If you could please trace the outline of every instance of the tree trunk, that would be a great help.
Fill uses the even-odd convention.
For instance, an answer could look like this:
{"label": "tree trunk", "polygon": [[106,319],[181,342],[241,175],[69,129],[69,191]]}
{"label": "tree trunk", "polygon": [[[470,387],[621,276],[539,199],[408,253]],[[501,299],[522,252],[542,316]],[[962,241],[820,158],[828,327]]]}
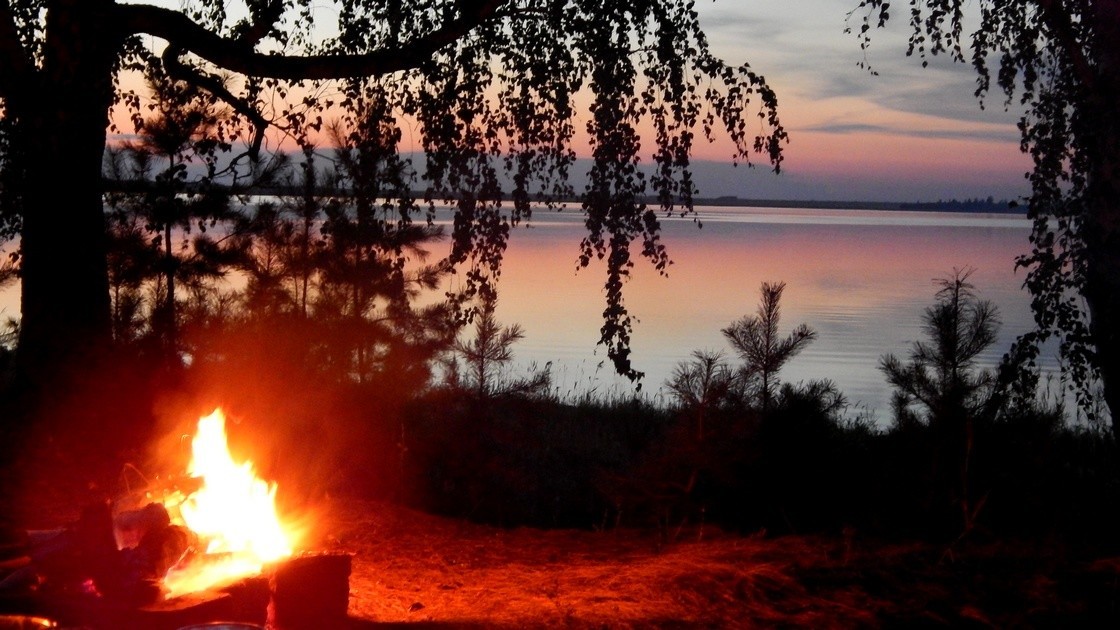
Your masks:
{"label": "tree trunk", "polygon": [[11,428],[12,458],[2,462],[16,505],[33,504],[47,487],[60,496],[97,496],[95,488],[111,488],[127,450],[145,442],[151,403],[128,370],[115,356],[110,363],[111,319],[101,175],[109,108],[113,98],[113,78],[122,39],[114,36],[113,0],[48,0],[43,57],[5,113],[14,124],[12,153],[23,176],[16,190],[22,222],[20,245],[22,319],[10,398],[5,396],[4,422]]}
{"label": "tree trunk", "polygon": [[1089,128],[1083,131],[1090,140],[1092,170],[1089,174],[1086,222],[1083,228],[1087,257],[1084,297],[1090,313],[1090,331],[1103,384],[1105,401],[1111,415],[1114,438],[1120,443],[1120,420],[1116,417],[1120,409],[1120,121],[1116,120],[1120,107],[1120,0],[1102,0],[1096,4],[1094,55],[1097,70],[1095,80],[1087,99],[1088,115],[1082,119]]}
{"label": "tree trunk", "polygon": [[[1091,215],[1086,239],[1089,250],[1087,264],[1085,297],[1090,316],[1090,331],[1096,351],[1097,366],[1100,371],[1105,402],[1111,416],[1114,439],[1120,444],[1120,419],[1117,415],[1120,410],[1120,230],[1117,225],[1120,200],[1120,188],[1114,174],[1110,181],[1098,183],[1093,195],[1088,201]],[[1117,160],[1113,160],[1113,167],[1120,166]]]}
{"label": "tree trunk", "polygon": [[19,375],[28,387],[48,394],[100,358],[110,343],[111,329],[101,171],[118,44],[105,20],[112,3],[105,0],[61,0],[49,4],[46,50],[37,94],[29,99],[30,111],[18,112],[22,159],[26,160],[21,241],[22,320],[17,358]]}

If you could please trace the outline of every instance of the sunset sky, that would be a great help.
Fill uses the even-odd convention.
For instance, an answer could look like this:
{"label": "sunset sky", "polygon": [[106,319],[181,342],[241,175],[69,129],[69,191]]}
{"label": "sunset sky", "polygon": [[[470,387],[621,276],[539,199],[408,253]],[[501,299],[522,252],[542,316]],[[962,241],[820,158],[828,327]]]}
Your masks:
{"label": "sunset sky", "polygon": [[[700,0],[697,4],[711,44],[729,62],[747,61],[768,80],[779,94],[780,114],[791,136],[782,175],[776,177],[759,167],[750,172],[719,169],[699,180],[704,193],[719,188],[723,194],[760,198],[873,200],[911,201],[972,197],[1019,198],[1029,191],[1023,174],[1030,168],[1029,159],[1018,151],[1017,111],[1005,111],[1001,97],[989,98],[984,110],[974,96],[976,74],[969,64],[954,64],[947,59],[933,58],[925,69],[918,59],[906,57],[907,16],[898,14],[888,29],[877,33],[867,57],[878,76],[856,66],[864,57],[854,34],[844,34],[846,16],[857,0]],[[714,150],[707,157],[720,160],[727,153]]]}

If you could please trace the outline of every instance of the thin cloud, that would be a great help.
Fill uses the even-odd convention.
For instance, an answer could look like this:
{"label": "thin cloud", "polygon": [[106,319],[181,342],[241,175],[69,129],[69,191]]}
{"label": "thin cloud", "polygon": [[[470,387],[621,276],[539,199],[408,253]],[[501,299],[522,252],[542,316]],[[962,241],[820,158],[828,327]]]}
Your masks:
{"label": "thin cloud", "polygon": [[952,140],[975,140],[995,142],[1003,144],[1017,142],[1019,138],[1015,130],[1001,127],[985,129],[931,128],[916,128],[880,125],[869,123],[835,123],[831,124],[822,124],[799,128],[793,131],[812,132],[842,135],[861,134],[882,134],[921,138]]}
{"label": "thin cloud", "polygon": [[[858,30],[859,19],[846,20],[855,3],[850,0],[801,0],[797,1],[757,0],[745,4],[703,4],[698,7],[710,41],[718,54],[730,60],[747,60],[755,70],[768,77],[782,99],[783,93],[803,100],[864,99],[876,107],[959,122],[1007,125],[1011,132],[1005,137],[1017,142],[1014,126],[1021,113],[1020,108],[1005,112],[1002,94],[987,95],[983,108],[975,96],[977,74],[970,64],[955,62],[946,55],[928,57],[924,68],[921,59],[906,56],[910,28],[902,18],[875,32],[872,46],[865,54],[854,34],[843,32],[848,25]],[[876,72],[860,67],[863,62]]]}

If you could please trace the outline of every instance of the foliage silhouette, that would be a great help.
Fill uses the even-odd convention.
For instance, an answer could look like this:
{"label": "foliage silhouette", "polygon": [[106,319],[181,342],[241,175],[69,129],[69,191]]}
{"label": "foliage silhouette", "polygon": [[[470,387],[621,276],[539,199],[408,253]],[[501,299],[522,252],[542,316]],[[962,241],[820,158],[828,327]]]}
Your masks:
{"label": "foliage silhouette", "polygon": [[955,270],[953,277],[938,280],[939,289],[936,294],[936,303],[924,311],[922,328],[930,341],[916,341],[905,364],[893,355],[886,355],[880,362],[881,368],[906,405],[918,405],[925,410],[925,421],[933,425],[961,415],[981,416],[990,402],[996,377],[992,371],[977,369],[977,359],[995,342],[1000,322],[998,310],[992,302],[980,299],[968,279],[975,270]]}
{"label": "foliage silhouette", "polygon": [[[417,308],[416,302],[421,292],[434,290],[452,269],[442,262],[429,263],[429,249],[445,238],[440,227],[410,220],[416,207],[410,192],[411,174],[402,168],[395,151],[395,127],[385,119],[381,103],[373,103],[352,130],[339,124],[331,128],[338,147],[334,152],[340,183],[352,194],[324,205],[315,317],[337,323],[327,344],[328,361],[362,381],[391,364],[403,369],[407,367],[394,360],[403,352],[417,351],[426,357],[425,363],[449,345],[455,330],[450,315],[442,302]],[[427,381],[427,375],[416,374],[418,384]]]}
{"label": "foliage silhouette", "polygon": [[[428,248],[443,239],[440,229],[395,218],[392,210],[379,205],[373,188],[357,188],[350,194],[338,195],[337,180],[347,176],[316,171],[313,159],[302,165],[294,186],[305,191],[297,197],[261,204],[234,229],[244,242],[240,269],[247,281],[239,297],[235,318],[264,333],[273,324],[304,340],[300,363],[334,382],[379,383],[392,376],[402,393],[425,386],[431,375],[431,362],[451,344],[457,325],[445,303],[430,298],[447,267],[427,264]],[[375,161],[377,157],[364,154],[365,148],[355,147],[350,161]]]}
{"label": "foliage silhouette", "polygon": [[[0,391],[4,388],[11,376],[12,361],[19,331],[19,320],[9,315],[0,327]],[[17,281],[18,277],[18,268],[10,258],[0,263],[0,289]]]}
{"label": "foliage silhouette", "polygon": [[[652,511],[663,532],[675,518],[678,522],[713,517],[719,520],[748,521],[792,528],[792,519],[804,524],[801,515],[792,515],[783,496],[790,494],[819,496],[820,480],[807,473],[817,464],[825,463],[827,451],[811,448],[817,438],[831,433],[847,406],[846,400],[831,382],[816,381],[798,386],[780,383],[777,376],[782,366],[815,338],[815,332],[803,324],[785,338],[779,337],[780,303],[785,283],[762,283],[758,313],[740,318],[722,331],[744,362],[734,370],[720,352],[694,351],[689,361],[678,364],[665,387],[676,404],[677,422],[667,428],[662,441],[652,445],[631,476],[614,491],[624,503],[639,504]],[[767,507],[760,511],[732,506],[744,495]],[[750,478],[767,478],[766,489],[751,487]]]}
{"label": "foliage silhouette", "polygon": [[[1012,352],[1018,365],[1027,365],[1037,357],[1042,343],[1055,336],[1077,400],[1085,414],[1096,415],[1096,384],[1100,380],[1116,437],[1120,439],[1120,423],[1114,420],[1120,405],[1120,242],[1120,120],[1120,12],[1114,3],[1073,0],[984,0],[974,5],[980,19],[973,33],[965,34],[966,3],[959,0],[909,0],[911,40],[908,51],[926,61],[927,55],[947,55],[956,61],[965,61],[965,48],[971,49],[970,60],[978,75],[976,96],[984,100],[994,91],[1005,96],[1005,107],[1016,101],[1026,109],[1019,122],[1022,149],[1033,160],[1028,215],[1033,221],[1030,252],[1018,258],[1016,266],[1028,269],[1025,284],[1031,294],[1036,330],[1023,336]],[[866,51],[873,27],[884,27],[891,18],[889,1],[862,0],[853,13],[862,13],[859,40]]]}
{"label": "foliage silhouette", "polygon": [[677,364],[665,385],[669,393],[679,406],[687,410],[694,416],[696,429],[695,438],[699,443],[705,439],[705,422],[713,412],[733,401],[737,392],[735,375],[720,352],[704,351],[693,351],[691,360]]}

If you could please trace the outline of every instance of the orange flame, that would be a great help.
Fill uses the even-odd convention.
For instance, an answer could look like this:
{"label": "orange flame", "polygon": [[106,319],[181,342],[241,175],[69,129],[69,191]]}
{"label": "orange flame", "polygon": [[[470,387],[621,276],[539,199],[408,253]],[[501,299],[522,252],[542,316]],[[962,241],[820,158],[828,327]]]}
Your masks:
{"label": "orange flame", "polygon": [[287,530],[278,517],[275,505],[276,486],[256,477],[251,462],[235,463],[227,447],[224,414],[219,409],[199,420],[197,432],[192,441],[192,459],[187,473],[201,480],[201,487],[176,505],[165,504],[174,515],[176,507],[183,525],[196,534],[205,546],[205,556],[188,558],[170,569],[163,580],[168,598],[206,589],[259,573],[266,564],[292,555],[293,532]]}

